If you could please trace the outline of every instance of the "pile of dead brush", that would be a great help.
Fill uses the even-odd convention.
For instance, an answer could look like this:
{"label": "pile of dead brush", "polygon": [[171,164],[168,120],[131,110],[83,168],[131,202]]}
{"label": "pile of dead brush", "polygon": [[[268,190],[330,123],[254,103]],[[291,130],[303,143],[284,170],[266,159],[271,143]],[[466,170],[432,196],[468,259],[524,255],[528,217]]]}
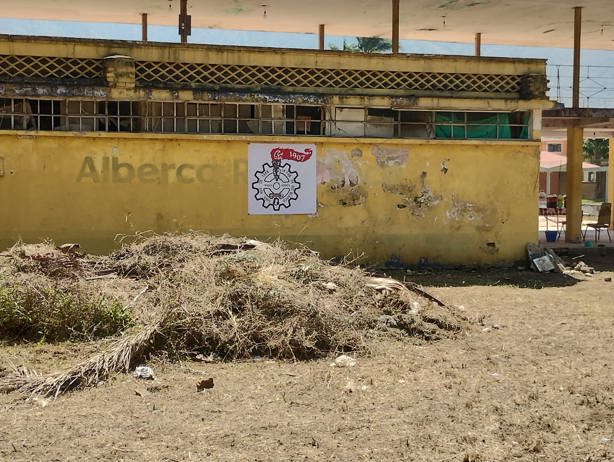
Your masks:
{"label": "pile of dead brush", "polygon": [[280,243],[268,244],[256,241],[198,234],[156,236],[135,242],[108,256],[99,257],[79,254],[74,248],[47,248],[42,255],[40,249],[19,245],[7,252],[2,260],[0,290],[25,279],[51,285],[61,283],[94,288],[96,293],[122,300],[134,326],[120,333],[120,337],[105,351],[64,372],[44,377],[20,369],[0,380],[0,388],[53,396],[69,389],[94,384],[112,372],[129,370],[146,356],[163,352],[171,357],[201,354],[221,360],[234,360],[262,356],[285,359],[315,359],[339,352],[368,350],[368,341],[379,336],[411,337],[426,340],[435,340],[455,335],[466,326],[464,318],[453,309],[418,289],[392,280],[373,278],[362,269],[332,264],[308,249],[291,249]]}

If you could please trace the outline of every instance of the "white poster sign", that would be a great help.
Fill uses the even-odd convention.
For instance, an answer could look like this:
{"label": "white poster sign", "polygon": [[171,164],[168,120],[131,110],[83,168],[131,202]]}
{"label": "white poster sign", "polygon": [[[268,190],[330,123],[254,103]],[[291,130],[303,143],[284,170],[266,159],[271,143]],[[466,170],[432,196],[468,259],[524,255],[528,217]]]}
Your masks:
{"label": "white poster sign", "polygon": [[314,144],[263,144],[253,143],[248,145],[248,213],[253,215],[298,214],[314,214],[316,210],[316,191],[317,187],[316,174],[316,149]]}

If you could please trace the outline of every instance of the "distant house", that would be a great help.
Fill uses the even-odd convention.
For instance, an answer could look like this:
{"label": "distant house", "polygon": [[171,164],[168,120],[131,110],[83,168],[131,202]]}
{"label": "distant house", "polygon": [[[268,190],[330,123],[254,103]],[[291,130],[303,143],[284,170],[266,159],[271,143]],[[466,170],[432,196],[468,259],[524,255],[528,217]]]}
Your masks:
{"label": "distant house", "polygon": [[[549,194],[566,194],[566,156],[567,146],[566,140],[543,140],[540,155],[540,165],[539,190]],[[608,167],[592,164],[587,162],[583,162],[583,198],[601,201],[605,201],[607,192],[607,173]]]}

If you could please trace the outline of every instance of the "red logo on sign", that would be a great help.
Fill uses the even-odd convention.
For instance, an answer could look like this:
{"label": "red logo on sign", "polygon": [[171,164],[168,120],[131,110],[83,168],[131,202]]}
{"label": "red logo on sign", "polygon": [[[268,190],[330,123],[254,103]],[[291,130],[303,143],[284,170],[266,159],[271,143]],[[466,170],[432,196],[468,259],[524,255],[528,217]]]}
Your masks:
{"label": "red logo on sign", "polygon": [[313,154],[312,149],[305,149],[305,152],[300,152],[295,150],[291,148],[275,148],[270,151],[271,159],[274,161],[289,160],[297,162],[305,162],[309,160]]}

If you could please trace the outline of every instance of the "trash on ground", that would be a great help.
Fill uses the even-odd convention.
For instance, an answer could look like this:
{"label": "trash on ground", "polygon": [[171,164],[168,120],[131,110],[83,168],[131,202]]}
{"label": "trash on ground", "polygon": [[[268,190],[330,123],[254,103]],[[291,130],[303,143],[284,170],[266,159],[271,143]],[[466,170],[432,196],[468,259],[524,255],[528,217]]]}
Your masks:
{"label": "trash on ground", "polygon": [[213,378],[209,378],[204,380],[199,381],[196,385],[196,388],[197,392],[201,392],[207,389],[211,389],[214,387],[214,383]]}
{"label": "trash on ground", "polygon": [[332,365],[338,367],[352,367],[356,365],[356,360],[353,358],[349,356],[345,355],[341,355],[337,357]]}
{"label": "trash on ground", "polygon": [[154,372],[152,368],[147,366],[137,366],[133,374],[135,378],[147,380],[153,380],[154,378]]}

